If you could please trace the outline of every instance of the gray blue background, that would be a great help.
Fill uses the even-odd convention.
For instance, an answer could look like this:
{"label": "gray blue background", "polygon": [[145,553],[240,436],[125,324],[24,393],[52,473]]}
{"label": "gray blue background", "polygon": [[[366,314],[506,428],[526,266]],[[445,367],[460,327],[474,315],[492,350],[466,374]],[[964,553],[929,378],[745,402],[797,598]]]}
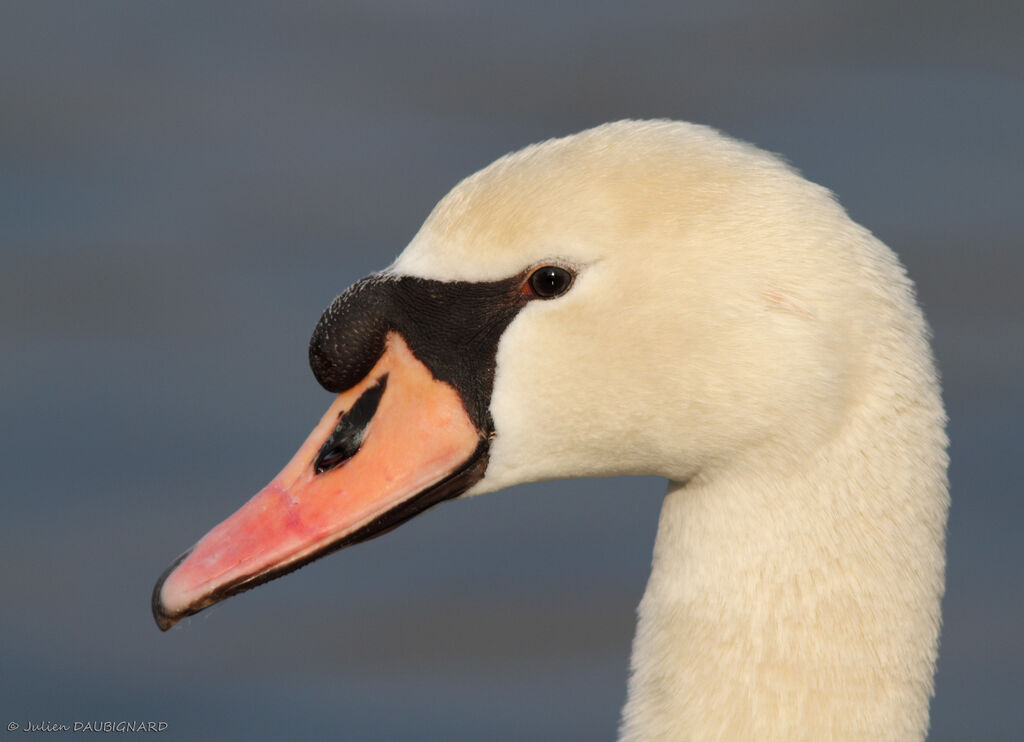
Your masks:
{"label": "gray blue background", "polygon": [[1024,183],[1024,12],[1019,2],[743,2],[519,3],[423,2],[4,2],[0,14],[0,722],[156,720],[169,723],[161,739],[612,740],[622,702],[635,606],[643,590],[664,483],[654,478],[549,483],[444,505],[399,530],[216,607],[162,636],[149,617],[149,589],[170,560],[277,473],[330,401],[306,369],[306,342],[323,307],[353,280],[392,261],[434,204],[459,178],[528,143],[622,117],[671,117],[707,123],[778,153],[838,194],[850,213],[903,256],[933,327],[951,423],[953,496],[945,619],[931,740],[1019,740],[1024,722],[1024,593],[1021,589],[1024,383]]}

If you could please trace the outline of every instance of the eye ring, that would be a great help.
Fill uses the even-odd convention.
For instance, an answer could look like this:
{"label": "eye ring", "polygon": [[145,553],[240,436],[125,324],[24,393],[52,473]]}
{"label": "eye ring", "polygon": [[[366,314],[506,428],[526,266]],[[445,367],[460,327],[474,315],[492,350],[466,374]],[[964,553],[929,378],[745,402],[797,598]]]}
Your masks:
{"label": "eye ring", "polygon": [[541,299],[552,299],[562,295],[570,289],[575,277],[571,271],[556,265],[546,265],[538,268],[532,272],[524,285],[525,292]]}

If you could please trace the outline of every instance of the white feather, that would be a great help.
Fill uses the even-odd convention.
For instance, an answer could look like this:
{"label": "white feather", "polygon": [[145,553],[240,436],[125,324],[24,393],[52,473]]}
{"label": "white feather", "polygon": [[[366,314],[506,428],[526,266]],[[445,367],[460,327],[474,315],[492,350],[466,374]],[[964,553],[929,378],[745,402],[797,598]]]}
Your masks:
{"label": "white feather", "polygon": [[944,578],[944,532],[948,505],[944,414],[925,326],[909,281],[892,252],[849,218],[827,190],[806,181],[778,158],[698,125],[623,121],[529,147],[466,179],[442,200],[393,267],[395,272],[447,280],[492,280],[549,262],[572,266],[579,274],[571,291],[556,300],[532,303],[513,321],[500,342],[491,410],[497,431],[486,476],[471,495],[539,479],[618,474],[658,474],[670,480],[655,544],[652,574],[639,610],[622,740],[756,740],[760,742],[922,740],[927,730]]}

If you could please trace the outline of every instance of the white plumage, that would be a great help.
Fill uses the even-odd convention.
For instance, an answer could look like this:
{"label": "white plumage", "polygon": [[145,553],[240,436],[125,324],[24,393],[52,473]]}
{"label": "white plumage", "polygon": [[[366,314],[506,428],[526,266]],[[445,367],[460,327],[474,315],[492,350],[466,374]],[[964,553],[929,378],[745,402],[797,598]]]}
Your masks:
{"label": "white plumage", "polygon": [[574,288],[556,301],[532,303],[512,322],[500,341],[491,407],[496,433],[486,474],[470,495],[541,479],[620,474],[656,474],[669,478],[647,589],[641,603],[621,739],[764,742],[921,740],[927,731],[944,577],[944,533],[948,504],[944,415],[925,325],[908,279],[892,252],[847,216],[828,191],[805,180],[777,158],[699,125],[625,121],[526,148],[466,179],[441,201],[391,271],[443,280],[491,281],[549,262],[578,270]]}

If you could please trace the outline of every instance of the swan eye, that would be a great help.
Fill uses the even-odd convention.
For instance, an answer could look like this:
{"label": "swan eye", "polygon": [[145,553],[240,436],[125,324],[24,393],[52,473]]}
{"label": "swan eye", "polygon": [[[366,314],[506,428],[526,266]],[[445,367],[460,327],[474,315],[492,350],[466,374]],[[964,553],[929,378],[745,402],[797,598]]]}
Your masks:
{"label": "swan eye", "polygon": [[546,299],[554,298],[566,292],[572,284],[574,275],[566,269],[556,266],[543,266],[534,271],[530,276],[528,280],[529,287],[532,293],[539,298]]}

